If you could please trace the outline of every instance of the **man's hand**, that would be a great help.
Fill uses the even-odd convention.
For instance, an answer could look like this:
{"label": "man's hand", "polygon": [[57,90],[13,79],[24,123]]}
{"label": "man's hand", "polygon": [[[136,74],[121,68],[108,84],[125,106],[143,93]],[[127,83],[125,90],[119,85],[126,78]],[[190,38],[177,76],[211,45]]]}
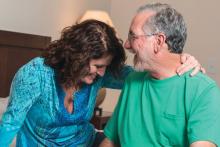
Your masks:
{"label": "man's hand", "polygon": [[107,138],[105,138],[102,142],[99,147],[116,147],[118,146],[114,145],[114,143]]}
{"label": "man's hand", "polygon": [[177,69],[177,74],[180,75],[181,75],[186,72],[189,71],[189,70],[194,68],[193,72],[189,75],[193,76],[196,75],[199,71],[203,71],[201,72],[206,73],[205,69],[201,66],[201,64],[194,58],[196,57],[189,55],[191,54],[184,53],[182,54],[181,55],[181,61],[183,64],[178,68]]}
{"label": "man's hand", "polygon": [[189,146],[192,147],[216,147],[216,145],[210,142],[206,141],[198,141],[193,143]]}

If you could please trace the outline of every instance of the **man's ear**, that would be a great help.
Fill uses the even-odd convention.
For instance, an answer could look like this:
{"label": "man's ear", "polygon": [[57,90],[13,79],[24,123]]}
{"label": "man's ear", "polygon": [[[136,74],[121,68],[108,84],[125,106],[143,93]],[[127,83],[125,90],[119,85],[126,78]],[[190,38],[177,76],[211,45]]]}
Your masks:
{"label": "man's ear", "polygon": [[166,42],[165,43],[166,37],[163,33],[159,33],[155,35],[156,40],[155,44],[155,48],[154,52],[156,53],[160,52]]}

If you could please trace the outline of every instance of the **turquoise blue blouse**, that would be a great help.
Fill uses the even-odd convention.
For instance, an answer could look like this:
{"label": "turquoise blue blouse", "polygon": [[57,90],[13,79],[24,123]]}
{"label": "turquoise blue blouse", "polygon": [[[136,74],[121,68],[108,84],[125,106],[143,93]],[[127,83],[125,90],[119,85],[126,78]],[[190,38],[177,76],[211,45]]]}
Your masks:
{"label": "turquoise blue blouse", "polygon": [[51,146],[87,147],[91,146],[95,136],[94,126],[89,122],[92,116],[95,105],[95,100],[98,90],[102,87],[121,89],[123,85],[124,79],[132,70],[132,68],[127,66],[122,71],[120,80],[116,79],[107,71],[105,75],[90,85],[83,85],[82,89],[75,94],[74,105],[74,113],[68,113],[63,104],[65,94],[56,81],[54,70],[49,67],[44,65],[44,58],[37,57],[22,67],[16,74],[12,83],[8,107],[2,118],[0,126],[0,143],[1,147],[8,146],[16,135],[17,133],[17,139],[16,146],[19,147]]}

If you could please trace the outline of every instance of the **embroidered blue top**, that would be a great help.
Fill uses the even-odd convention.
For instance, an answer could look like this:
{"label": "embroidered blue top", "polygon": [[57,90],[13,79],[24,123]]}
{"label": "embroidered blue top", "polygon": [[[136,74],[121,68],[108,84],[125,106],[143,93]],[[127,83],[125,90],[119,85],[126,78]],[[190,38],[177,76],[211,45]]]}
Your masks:
{"label": "embroidered blue top", "polygon": [[95,104],[95,100],[98,90],[102,87],[121,89],[123,85],[124,79],[132,70],[132,68],[127,66],[122,71],[120,80],[116,80],[107,70],[104,76],[99,78],[91,85],[83,85],[82,89],[75,94],[74,103],[74,113],[70,114],[64,107],[64,92],[56,81],[54,70],[44,64],[44,58],[37,57],[22,67],[16,74],[12,83],[9,102],[7,109],[2,118],[2,121],[0,125],[0,147],[9,146],[9,145],[17,133],[17,141],[16,146],[20,147],[51,146],[69,146],[73,147],[77,146],[88,147],[92,145],[95,135],[94,126],[89,122],[92,116]]}

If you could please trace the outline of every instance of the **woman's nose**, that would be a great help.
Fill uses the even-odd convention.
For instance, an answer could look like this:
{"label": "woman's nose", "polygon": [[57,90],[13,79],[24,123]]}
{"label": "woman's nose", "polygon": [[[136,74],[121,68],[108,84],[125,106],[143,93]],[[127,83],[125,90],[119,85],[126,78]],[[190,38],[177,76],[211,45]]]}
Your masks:
{"label": "woman's nose", "polygon": [[97,67],[97,74],[102,77],[103,76],[104,76],[106,70],[106,66],[105,68],[102,68],[98,69]]}
{"label": "woman's nose", "polygon": [[90,69],[90,73],[96,73],[97,72],[97,68],[95,66],[91,66]]}

